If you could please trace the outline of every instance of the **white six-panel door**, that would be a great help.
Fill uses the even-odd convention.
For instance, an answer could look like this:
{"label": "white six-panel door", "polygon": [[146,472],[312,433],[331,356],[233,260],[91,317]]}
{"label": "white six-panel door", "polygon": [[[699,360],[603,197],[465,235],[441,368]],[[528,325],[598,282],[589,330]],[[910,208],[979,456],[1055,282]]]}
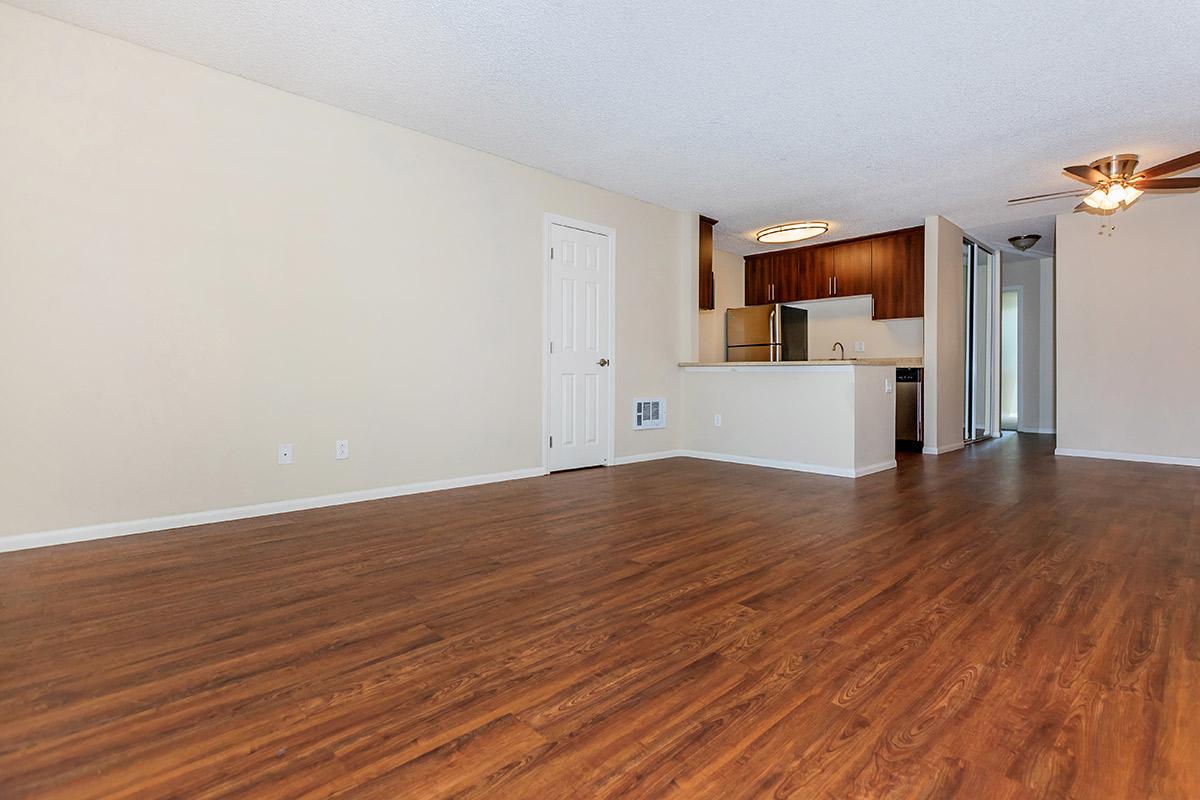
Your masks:
{"label": "white six-panel door", "polygon": [[607,464],[610,436],[609,382],[611,377],[609,345],[609,294],[610,280],[609,243],[608,236],[558,224],[550,224],[549,313],[550,354],[549,359],[549,469],[558,470]]}

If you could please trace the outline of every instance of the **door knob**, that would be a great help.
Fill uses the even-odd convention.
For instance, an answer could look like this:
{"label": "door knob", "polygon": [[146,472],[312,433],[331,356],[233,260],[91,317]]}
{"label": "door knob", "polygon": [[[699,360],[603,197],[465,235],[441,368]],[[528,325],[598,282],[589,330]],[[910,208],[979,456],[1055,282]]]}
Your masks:
{"label": "door knob", "polygon": [[600,366],[604,367],[610,365],[610,360],[607,358],[602,358],[596,363]]}

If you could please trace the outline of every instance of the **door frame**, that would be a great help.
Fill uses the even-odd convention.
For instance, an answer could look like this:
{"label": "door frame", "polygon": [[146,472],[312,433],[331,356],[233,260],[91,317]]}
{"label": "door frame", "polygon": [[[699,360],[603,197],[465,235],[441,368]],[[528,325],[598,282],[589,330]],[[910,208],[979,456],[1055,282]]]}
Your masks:
{"label": "door frame", "polygon": [[616,315],[616,229],[548,212],[543,213],[542,325],[541,348],[543,374],[541,444],[543,474],[550,474],[550,454],[549,450],[551,393],[549,336],[551,303],[550,297],[551,241],[551,227],[555,224],[605,236],[608,240],[608,338],[607,347],[609,354],[608,416],[609,432],[605,466],[612,466],[615,458],[616,418],[616,381],[618,360],[615,349]]}
{"label": "door frame", "polygon": [[[987,363],[984,371],[989,379],[987,396],[989,408],[988,421],[991,433],[984,437],[966,438],[967,417],[966,410],[973,407],[964,385],[964,418],[963,431],[964,445],[1002,437],[1000,426],[1000,383],[999,379],[1000,361],[1000,296],[1002,261],[1002,251],[982,242],[964,231],[962,236],[964,245],[968,244],[975,248],[973,252],[976,257],[969,277],[964,274],[964,322],[967,329],[964,339],[964,367],[973,360],[973,303],[972,282],[976,276],[975,271],[978,265],[977,253],[980,249],[991,255],[992,259],[989,281],[989,323],[987,327],[990,340],[986,356]],[[970,385],[974,389],[974,375]],[[965,369],[962,378],[966,380]]]}

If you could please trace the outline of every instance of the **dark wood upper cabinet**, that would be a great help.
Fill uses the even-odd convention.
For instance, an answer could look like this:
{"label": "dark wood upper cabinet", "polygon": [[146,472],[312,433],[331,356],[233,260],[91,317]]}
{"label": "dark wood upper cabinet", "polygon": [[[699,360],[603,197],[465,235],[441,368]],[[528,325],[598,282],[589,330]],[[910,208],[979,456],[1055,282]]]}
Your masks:
{"label": "dark wood upper cabinet", "polygon": [[833,296],[842,297],[870,294],[872,290],[872,240],[858,240],[850,242],[834,244],[829,247],[833,252]]}
{"label": "dark wood upper cabinet", "polygon": [[920,317],[924,315],[924,230],[923,225],[880,236],[872,240],[872,262],[873,268],[871,293],[874,299],[873,319],[894,319]]}
{"label": "dark wood upper cabinet", "polygon": [[772,254],[771,265],[772,301],[777,302],[793,302],[800,299],[799,290],[799,273],[797,252],[793,250]]}
{"label": "dark wood upper cabinet", "polygon": [[744,301],[745,305],[756,305],[771,302],[770,296],[771,270],[772,265],[769,259],[769,254],[758,254],[745,257],[745,269],[744,276],[745,296]]}
{"label": "dark wood upper cabinet", "polygon": [[923,316],[924,282],[924,227],[917,227],[843,241],[745,256],[745,305],[752,305],[775,302],[793,302],[866,295],[873,295],[873,319],[891,319]]}
{"label": "dark wood upper cabinet", "polygon": [[808,300],[823,299],[832,297],[832,279],[834,272],[834,250],[832,246],[806,248],[805,268],[802,280],[802,299]]}
{"label": "dark wood upper cabinet", "polygon": [[715,276],[713,270],[713,229],[717,221],[700,215],[699,220],[699,243],[698,276],[699,280],[698,299],[698,307],[703,310],[711,310],[715,308]]}

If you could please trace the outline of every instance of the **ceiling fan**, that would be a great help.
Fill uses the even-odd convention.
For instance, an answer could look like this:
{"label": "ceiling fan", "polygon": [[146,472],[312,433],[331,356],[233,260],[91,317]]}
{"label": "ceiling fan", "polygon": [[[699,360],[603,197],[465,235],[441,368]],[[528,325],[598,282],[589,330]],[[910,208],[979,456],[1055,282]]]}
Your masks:
{"label": "ceiling fan", "polygon": [[1194,191],[1200,188],[1200,178],[1168,178],[1162,177],[1200,166],[1200,150],[1162,163],[1141,171],[1136,171],[1139,157],[1135,154],[1118,154],[1099,159],[1087,165],[1068,166],[1062,170],[1071,177],[1088,184],[1089,188],[1012,199],[1007,202],[1011,205],[1062,197],[1083,196],[1083,201],[1073,210],[1110,214],[1123,207],[1127,207],[1145,192],[1176,191]]}

